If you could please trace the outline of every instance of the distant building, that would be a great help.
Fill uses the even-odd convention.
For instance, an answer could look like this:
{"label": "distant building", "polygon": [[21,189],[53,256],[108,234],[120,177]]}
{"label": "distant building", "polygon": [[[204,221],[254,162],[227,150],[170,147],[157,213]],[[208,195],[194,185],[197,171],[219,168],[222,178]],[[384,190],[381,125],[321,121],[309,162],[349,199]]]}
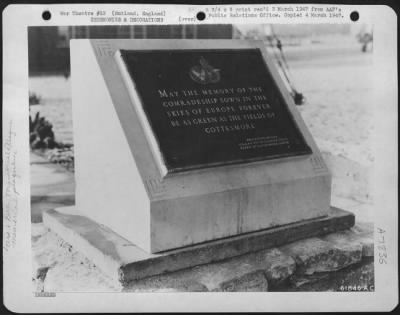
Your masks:
{"label": "distant building", "polygon": [[70,67],[69,40],[75,38],[131,38],[192,39],[230,39],[236,37],[235,33],[236,29],[231,25],[131,25],[127,26],[67,26],[29,27],[28,32],[29,68],[29,75],[48,74],[60,74],[69,75]]}

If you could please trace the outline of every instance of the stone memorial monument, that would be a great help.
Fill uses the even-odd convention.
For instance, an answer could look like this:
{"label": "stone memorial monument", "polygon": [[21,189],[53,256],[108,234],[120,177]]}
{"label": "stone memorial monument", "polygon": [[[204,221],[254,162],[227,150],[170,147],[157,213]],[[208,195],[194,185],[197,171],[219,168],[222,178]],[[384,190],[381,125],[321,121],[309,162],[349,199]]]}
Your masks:
{"label": "stone memorial monument", "polygon": [[[275,228],[310,222],[328,222],[332,212],[330,205],[331,176],[311,135],[295,106],[262,42],[225,40],[90,40],[71,40],[71,65],[76,189],[76,208],[82,216],[105,227],[150,255],[187,248],[212,241],[227,242],[234,237],[245,237]],[[51,225],[55,217],[54,212],[46,214],[45,219]],[[347,227],[354,224],[354,217],[346,213]],[[309,229],[310,236],[320,233]]]}

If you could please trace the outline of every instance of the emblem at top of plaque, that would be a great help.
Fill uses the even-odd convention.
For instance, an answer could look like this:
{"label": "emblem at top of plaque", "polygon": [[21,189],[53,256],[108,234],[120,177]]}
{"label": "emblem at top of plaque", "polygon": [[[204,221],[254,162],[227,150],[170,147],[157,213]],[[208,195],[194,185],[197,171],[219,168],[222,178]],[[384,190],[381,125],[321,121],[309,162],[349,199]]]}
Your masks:
{"label": "emblem at top of plaque", "polygon": [[219,82],[221,78],[220,69],[213,68],[206,60],[202,55],[199,61],[200,65],[196,65],[191,68],[189,72],[189,74],[192,80],[197,83],[202,84],[216,83]]}

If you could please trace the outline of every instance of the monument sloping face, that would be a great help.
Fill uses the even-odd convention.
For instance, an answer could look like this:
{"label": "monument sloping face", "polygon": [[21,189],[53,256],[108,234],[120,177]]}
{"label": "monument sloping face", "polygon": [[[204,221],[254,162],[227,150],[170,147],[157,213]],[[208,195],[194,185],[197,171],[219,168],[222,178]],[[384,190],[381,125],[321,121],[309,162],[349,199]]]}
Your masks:
{"label": "monument sloping face", "polygon": [[230,40],[72,40],[71,45],[71,63],[75,154],[76,204],[81,212],[149,252],[158,252],[327,215],[330,205],[330,174],[313,140],[262,43]]}
{"label": "monument sloping face", "polygon": [[122,61],[121,66],[126,69],[138,92],[141,107],[155,140],[158,150],[161,154],[160,160],[168,173],[210,167],[308,154],[311,152],[289,111],[279,90],[266,66],[259,49],[224,49],[202,50],[191,50],[143,51],[121,50],[120,54]]}

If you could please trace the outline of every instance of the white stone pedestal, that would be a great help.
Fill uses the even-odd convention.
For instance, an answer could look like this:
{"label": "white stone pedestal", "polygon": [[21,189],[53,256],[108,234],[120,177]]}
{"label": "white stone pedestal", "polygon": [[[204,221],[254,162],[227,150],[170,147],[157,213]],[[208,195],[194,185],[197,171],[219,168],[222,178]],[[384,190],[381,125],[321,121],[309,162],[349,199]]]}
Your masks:
{"label": "white stone pedestal", "polygon": [[[327,216],[330,208],[331,176],[311,135],[305,125],[262,43],[230,40],[71,40],[71,65],[76,191],[76,205],[83,215],[109,228],[119,235],[148,252],[154,253],[279,226]],[[127,85],[115,56],[119,49],[135,50],[216,48],[233,49],[250,48],[260,48],[267,65],[280,89],[294,119],[312,152],[308,155],[191,171],[164,176],[160,171],[145,129],[135,107],[132,88]]]}

